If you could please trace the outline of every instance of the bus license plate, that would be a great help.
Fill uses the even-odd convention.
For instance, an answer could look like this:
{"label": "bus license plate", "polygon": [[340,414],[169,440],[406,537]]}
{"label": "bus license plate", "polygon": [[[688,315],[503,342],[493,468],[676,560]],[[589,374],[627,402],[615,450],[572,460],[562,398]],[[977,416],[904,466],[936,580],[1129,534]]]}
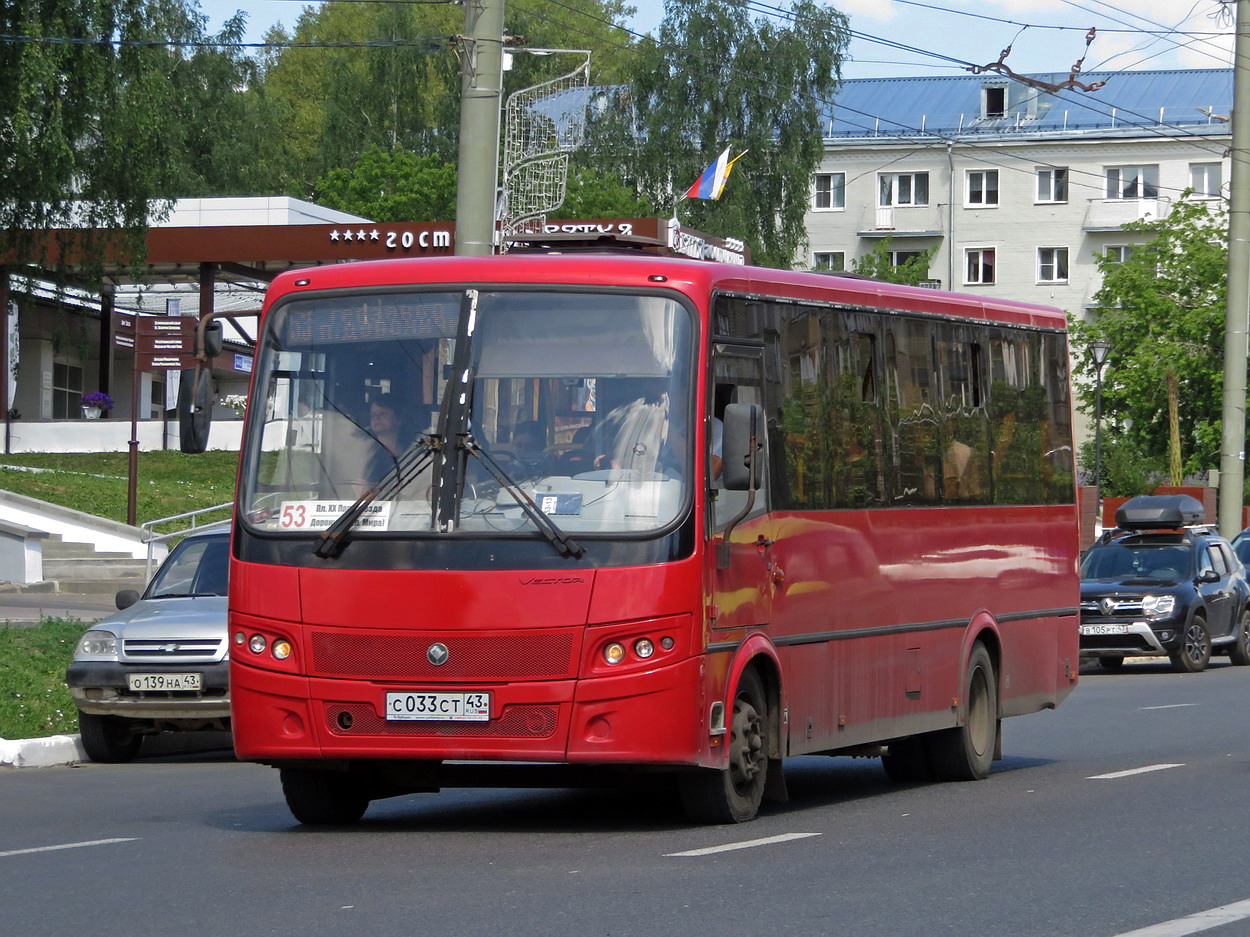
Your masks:
{"label": "bus license plate", "polygon": [[136,692],[155,691],[198,691],[202,689],[202,675],[198,673],[132,673],[127,675],[129,689]]}
{"label": "bus license plate", "polygon": [[390,692],[386,694],[386,720],[394,721],[490,721],[490,694],[486,692]]}
{"label": "bus license plate", "polygon": [[1080,634],[1085,635],[1122,635],[1128,633],[1128,626],[1124,624],[1091,624],[1080,626]]}

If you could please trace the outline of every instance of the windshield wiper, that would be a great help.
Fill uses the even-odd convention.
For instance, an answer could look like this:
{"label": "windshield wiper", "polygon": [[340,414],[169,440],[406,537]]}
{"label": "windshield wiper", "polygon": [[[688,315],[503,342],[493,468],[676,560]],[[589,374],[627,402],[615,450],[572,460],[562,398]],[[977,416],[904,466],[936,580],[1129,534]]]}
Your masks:
{"label": "windshield wiper", "polygon": [[368,489],[329,526],[320,535],[320,541],[314,551],[318,557],[327,558],[337,556],[341,551],[354,524],[374,501],[382,497],[390,497],[408,484],[428,466],[439,443],[431,435],[421,437],[396,459],[394,463],[381,478]]}
{"label": "windshield wiper", "polygon": [[469,454],[479,460],[496,480],[514,499],[520,508],[558,552],[563,557],[579,558],[585,553],[584,549],[555,524],[545,513],[540,510],[529,495],[520,487],[488,452],[476,443],[471,435],[464,439],[463,446]]}

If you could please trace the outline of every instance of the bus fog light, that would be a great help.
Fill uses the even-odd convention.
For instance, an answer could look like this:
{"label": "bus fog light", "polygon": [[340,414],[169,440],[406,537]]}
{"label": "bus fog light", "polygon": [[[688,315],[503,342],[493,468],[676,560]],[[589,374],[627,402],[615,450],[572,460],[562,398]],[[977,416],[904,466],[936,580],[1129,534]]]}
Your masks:
{"label": "bus fog light", "polygon": [[606,662],[613,665],[621,663],[624,659],[626,655],[626,650],[624,646],[618,642],[613,642],[604,648],[603,655]]}
{"label": "bus fog light", "polygon": [[255,654],[262,654],[266,648],[267,644],[265,637],[260,634],[253,634],[248,643],[249,649]]}
{"label": "bus fog light", "polygon": [[247,639],[245,633],[241,631],[233,633],[233,643],[237,645],[244,645]]}
{"label": "bus fog light", "polygon": [[634,644],[634,652],[639,658],[646,659],[652,656],[655,651],[655,647],[652,641],[646,638],[640,638]]}
{"label": "bus fog light", "polygon": [[661,639],[660,644],[664,650],[670,650],[674,647],[675,643],[674,639],[670,636],[666,636]]}
{"label": "bus fog light", "polygon": [[271,653],[277,660],[285,660],[292,654],[292,644],[287,640],[281,639],[274,642]]}

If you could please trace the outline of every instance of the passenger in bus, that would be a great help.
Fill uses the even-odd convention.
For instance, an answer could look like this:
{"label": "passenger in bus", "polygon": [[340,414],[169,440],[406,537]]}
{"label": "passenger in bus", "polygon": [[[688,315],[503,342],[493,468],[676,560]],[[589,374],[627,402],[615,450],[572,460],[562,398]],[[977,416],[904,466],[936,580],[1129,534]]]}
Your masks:
{"label": "passenger in bus", "polygon": [[528,420],[518,424],[513,433],[512,442],[512,452],[521,471],[526,477],[533,478],[551,474],[552,462],[551,454],[547,450],[547,434],[542,424],[534,420]]}

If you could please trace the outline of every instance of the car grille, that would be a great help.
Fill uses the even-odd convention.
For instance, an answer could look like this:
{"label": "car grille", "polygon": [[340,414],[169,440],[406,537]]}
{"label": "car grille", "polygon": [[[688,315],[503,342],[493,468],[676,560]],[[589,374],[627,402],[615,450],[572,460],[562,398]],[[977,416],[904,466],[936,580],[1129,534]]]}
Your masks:
{"label": "car grille", "polygon": [[210,660],[215,659],[224,642],[224,638],[189,639],[185,638],[155,638],[133,639],[128,638],[123,640],[123,655],[126,660],[152,662],[173,662],[185,660]]}
{"label": "car grille", "polygon": [[1145,617],[1141,597],[1109,597],[1111,607],[1105,612],[1101,604],[1108,599],[1082,601],[1080,605],[1081,621],[1101,621],[1140,620]]}

